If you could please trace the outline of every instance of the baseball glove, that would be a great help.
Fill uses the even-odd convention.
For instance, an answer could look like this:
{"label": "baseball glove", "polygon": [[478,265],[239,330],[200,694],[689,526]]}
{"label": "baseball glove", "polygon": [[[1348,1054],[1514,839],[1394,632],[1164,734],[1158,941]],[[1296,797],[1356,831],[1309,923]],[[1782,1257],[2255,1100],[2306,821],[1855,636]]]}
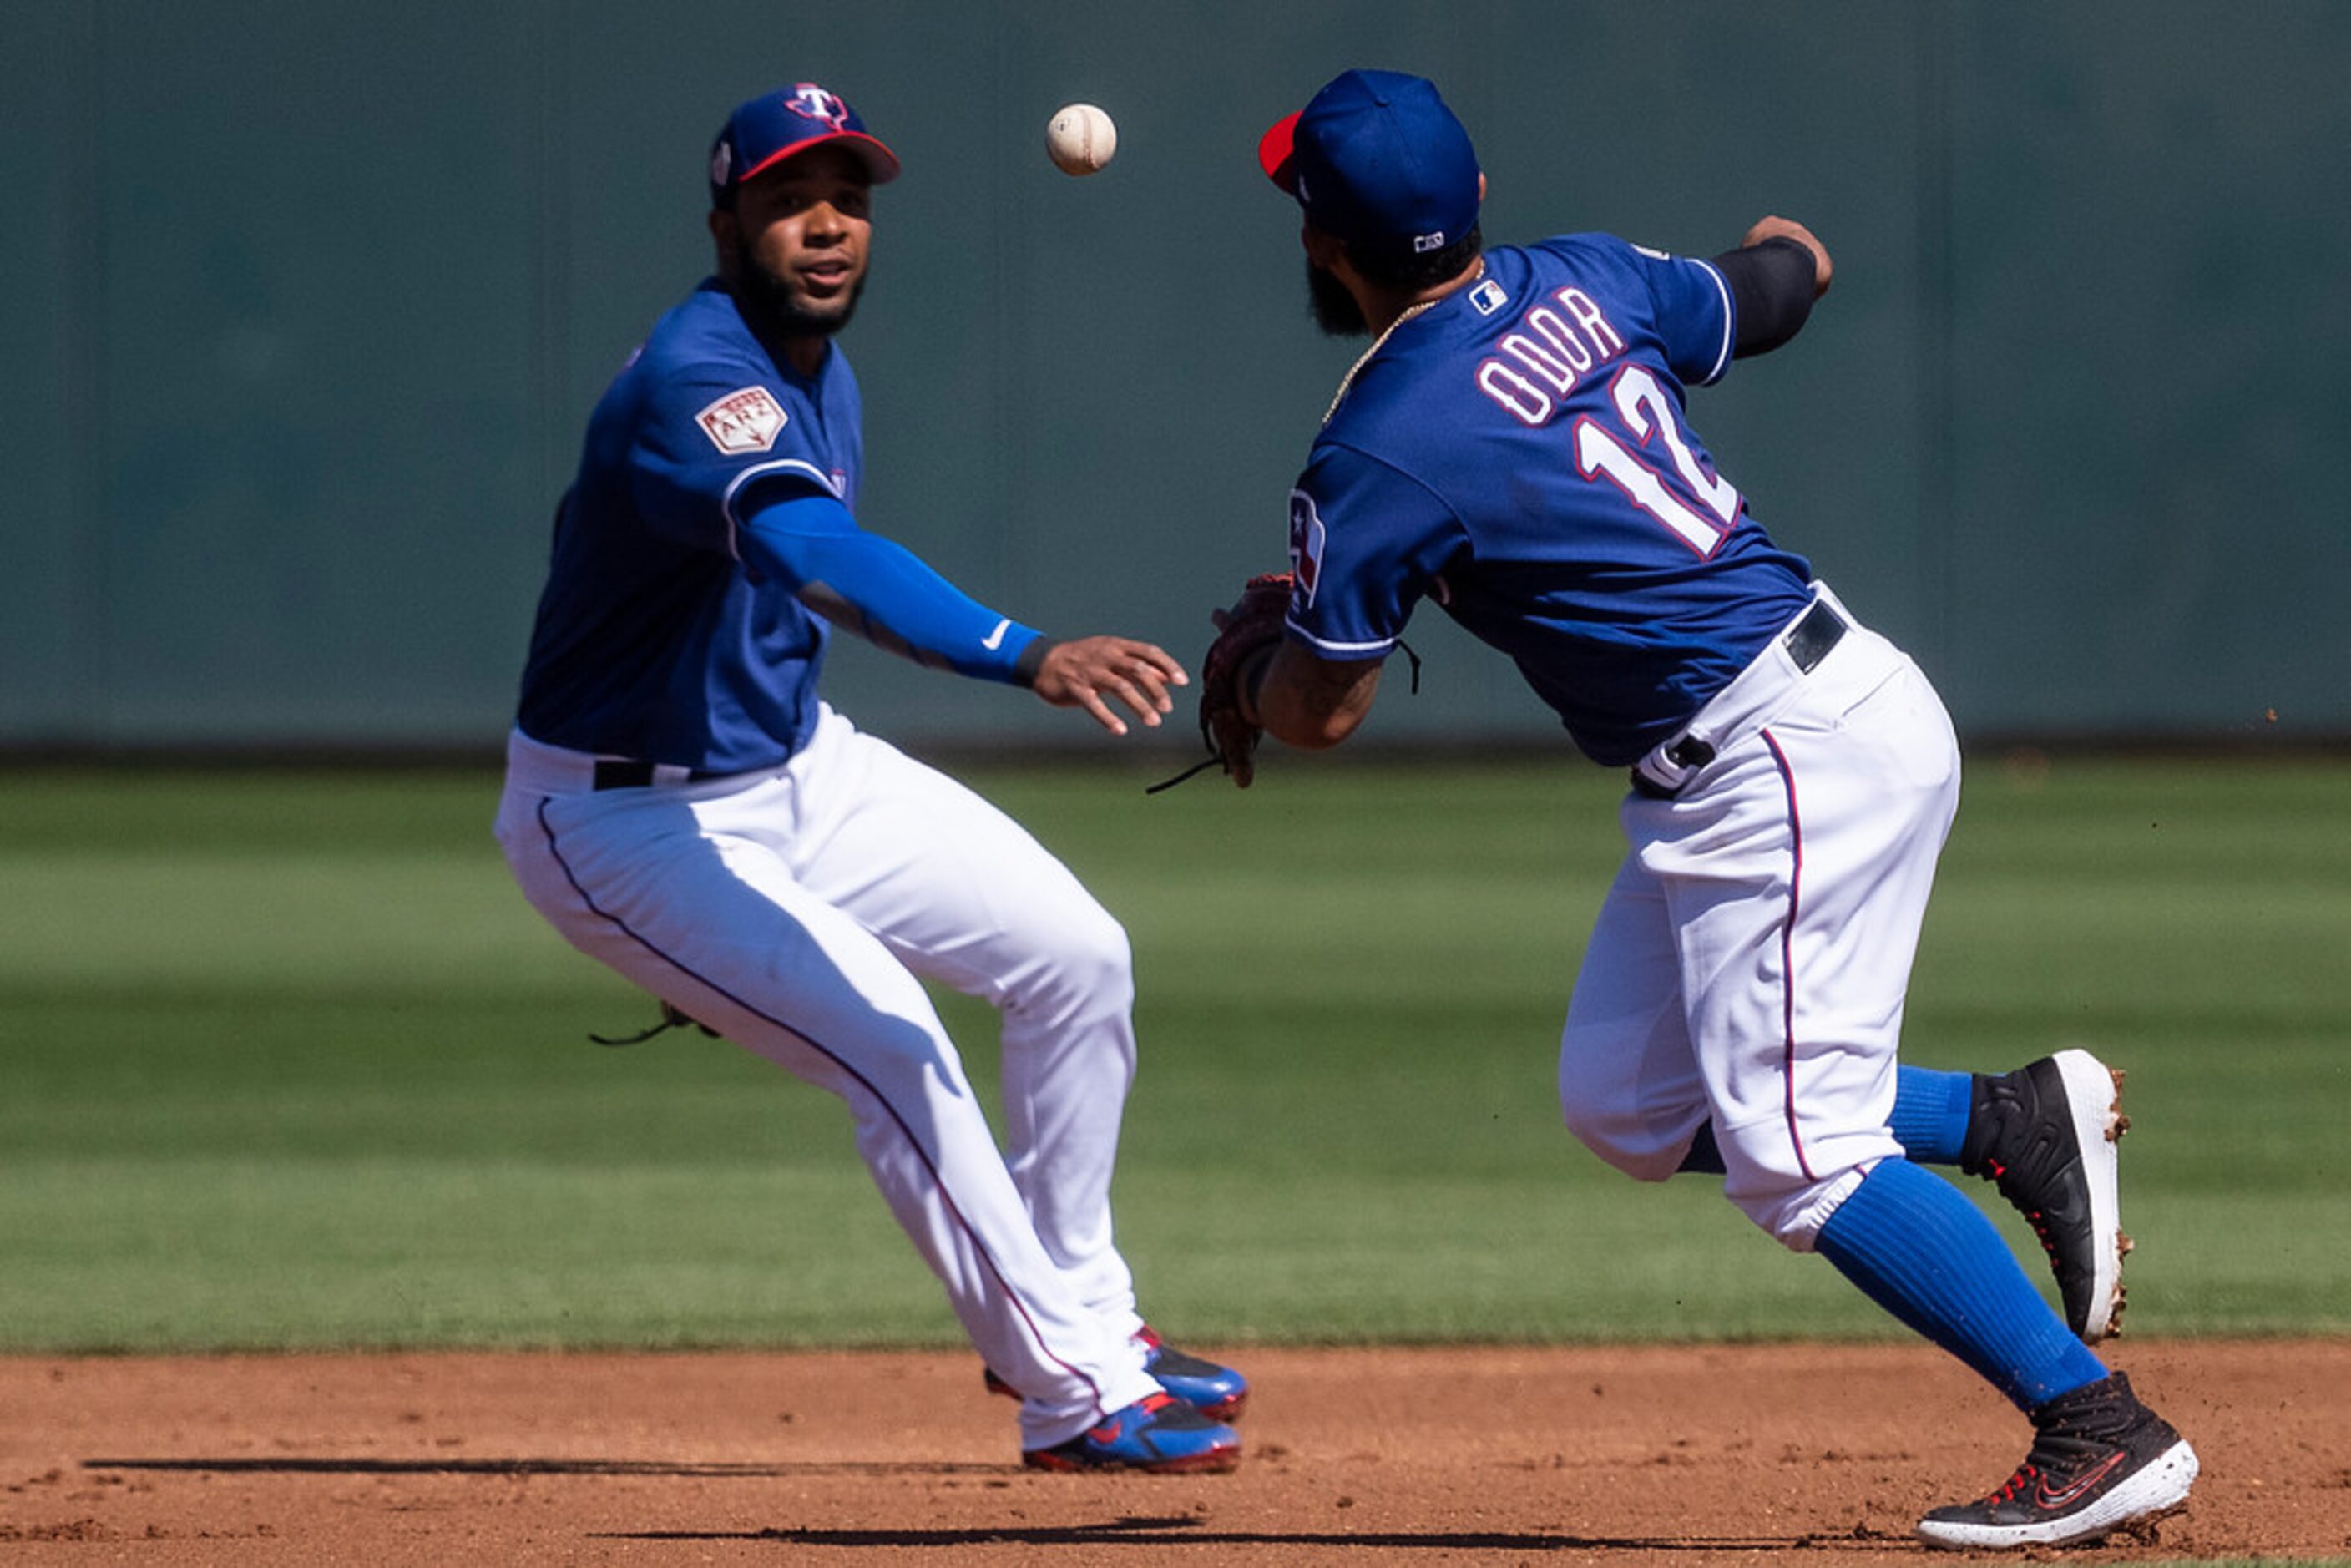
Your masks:
{"label": "baseball glove", "polygon": [[1253,755],[1263,730],[1245,711],[1243,695],[1281,640],[1294,578],[1285,571],[1252,576],[1232,607],[1211,614],[1219,633],[1204,656],[1199,716],[1202,732],[1211,752],[1238,787],[1247,789],[1253,779]]}

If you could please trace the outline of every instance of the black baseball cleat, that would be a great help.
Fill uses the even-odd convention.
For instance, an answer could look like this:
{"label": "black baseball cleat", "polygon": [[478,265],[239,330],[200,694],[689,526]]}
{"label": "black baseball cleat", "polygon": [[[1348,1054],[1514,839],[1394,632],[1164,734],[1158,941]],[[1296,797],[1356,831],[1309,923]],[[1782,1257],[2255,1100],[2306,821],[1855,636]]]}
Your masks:
{"label": "black baseball cleat", "polygon": [[2117,1334],[2125,1304],[2122,1261],[2134,1244],[2119,1229],[2116,1141],[2129,1125],[2118,1108],[2123,1074],[2081,1050],[2067,1050],[2002,1075],[1973,1075],[1970,1113],[1959,1166],[1965,1173],[1994,1179],[2001,1195],[2023,1214],[2042,1241],[2056,1277],[2067,1325],[2086,1344]]}
{"label": "black baseball cleat", "polygon": [[2048,1402],[2030,1413],[2037,1433],[2026,1459],[2001,1488],[1976,1502],[1934,1510],[1919,1521],[1917,1534],[1929,1545],[1949,1549],[1995,1550],[2074,1543],[2151,1521],[2185,1505],[2199,1469],[2196,1454],[2176,1430],[2135,1397],[2125,1374],[2115,1375]]}

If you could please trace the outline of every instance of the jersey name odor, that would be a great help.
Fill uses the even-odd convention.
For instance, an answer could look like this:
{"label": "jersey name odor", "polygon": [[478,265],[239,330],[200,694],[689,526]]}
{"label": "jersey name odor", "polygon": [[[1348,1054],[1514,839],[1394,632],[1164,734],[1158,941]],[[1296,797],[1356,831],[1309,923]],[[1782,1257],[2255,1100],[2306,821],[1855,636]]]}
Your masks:
{"label": "jersey name odor", "polygon": [[1480,361],[1476,373],[1478,387],[1487,396],[1530,427],[1546,424],[1581,378],[1596,365],[1625,351],[1625,342],[1593,299],[1573,285],[1559,288],[1546,302],[1530,308],[1498,343],[1501,354]]}

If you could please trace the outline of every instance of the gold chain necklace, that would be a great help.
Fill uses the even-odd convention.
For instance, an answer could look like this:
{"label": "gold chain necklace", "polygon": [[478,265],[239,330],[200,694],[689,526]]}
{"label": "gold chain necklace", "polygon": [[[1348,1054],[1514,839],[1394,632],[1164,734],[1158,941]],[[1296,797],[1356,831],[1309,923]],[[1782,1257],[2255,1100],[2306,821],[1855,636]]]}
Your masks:
{"label": "gold chain necklace", "polygon": [[1391,322],[1354,362],[1344,375],[1322,419],[1322,424],[1326,426],[1343,400],[1358,372],[1381,349],[1395,330],[1428,309],[1438,301],[1432,299],[1419,302],[1408,307]]}
{"label": "gold chain necklace", "polygon": [[[1345,373],[1322,419],[1325,427],[1336,413],[1360,371],[1383,347],[1392,334],[1404,325],[1450,296],[1451,290],[1445,294],[1410,305],[1384,329]],[[1473,284],[1485,277],[1486,268],[1482,256],[1479,260],[1477,271],[1468,281]]]}

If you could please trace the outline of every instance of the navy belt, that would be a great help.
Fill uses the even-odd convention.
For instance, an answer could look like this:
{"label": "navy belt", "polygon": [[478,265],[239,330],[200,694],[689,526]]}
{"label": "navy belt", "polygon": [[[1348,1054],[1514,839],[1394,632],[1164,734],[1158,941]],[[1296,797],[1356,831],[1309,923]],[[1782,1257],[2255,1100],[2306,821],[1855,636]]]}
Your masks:
{"label": "navy belt", "polygon": [[[596,791],[650,787],[657,781],[657,770],[661,765],[638,758],[597,758],[594,765],[591,789]],[[726,775],[699,769],[679,769],[672,767],[668,782],[699,782]]]}
{"label": "navy belt", "polygon": [[[1810,674],[1842,640],[1849,629],[1848,623],[1828,601],[1819,601],[1781,638],[1783,646],[1801,674]],[[1678,768],[1695,771],[1715,759],[1716,747],[1700,737],[1685,733],[1666,746],[1664,758]],[[1649,799],[1672,800],[1679,791],[1665,787],[1635,768],[1630,774],[1633,790]]]}

